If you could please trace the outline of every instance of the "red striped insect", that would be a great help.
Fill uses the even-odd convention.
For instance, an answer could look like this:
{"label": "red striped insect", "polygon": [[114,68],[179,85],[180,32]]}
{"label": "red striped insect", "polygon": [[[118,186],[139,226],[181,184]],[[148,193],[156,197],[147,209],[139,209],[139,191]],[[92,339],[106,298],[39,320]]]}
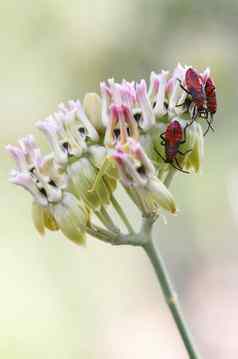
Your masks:
{"label": "red striped insect", "polygon": [[190,104],[193,103],[194,105],[192,117],[194,121],[198,116],[207,119],[208,117],[208,112],[206,106],[206,95],[203,82],[201,77],[199,73],[194,69],[193,68],[189,68],[186,72],[185,77],[185,87],[182,85],[181,80],[179,80],[181,88],[187,93],[191,96],[191,101],[188,101],[181,105],[185,105],[189,108]]}
{"label": "red striped insect", "polygon": [[[190,173],[187,171],[183,170],[179,162],[178,163],[177,155],[179,154],[183,156],[192,151],[190,150],[189,150],[185,152],[180,151],[179,149],[180,145],[186,143],[186,132],[187,128],[192,124],[188,123],[183,129],[181,125],[178,121],[175,120],[168,125],[165,132],[160,135],[161,140],[161,145],[165,146],[165,158],[157,151],[156,151],[159,155],[164,161],[165,163],[169,163],[171,166],[184,173]],[[174,163],[175,161],[176,165]]]}
{"label": "red striped insect", "polygon": [[217,108],[216,89],[214,81],[213,82],[212,78],[208,77],[205,86],[205,91],[207,103],[207,109],[211,116],[212,119],[213,117],[213,116],[216,112]]}
{"label": "red striped insect", "polygon": [[207,118],[208,127],[204,134],[204,136],[206,135],[210,128],[213,130],[214,130],[212,126],[213,118],[213,116],[216,112],[217,108],[216,89],[214,81],[213,82],[212,78],[208,77],[206,80],[205,85],[205,92],[206,96],[207,110],[210,115],[211,119],[210,122]]}

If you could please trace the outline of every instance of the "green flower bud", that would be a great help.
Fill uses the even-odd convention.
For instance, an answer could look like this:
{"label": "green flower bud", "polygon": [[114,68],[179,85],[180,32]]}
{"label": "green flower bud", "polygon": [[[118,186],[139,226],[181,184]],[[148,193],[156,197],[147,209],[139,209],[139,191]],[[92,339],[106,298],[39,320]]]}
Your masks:
{"label": "green flower bud", "polygon": [[60,229],[65,236],[77,244],[85,244],[85,236],[86,228],[88,224],[89,220],[89,213],[82,201],[79,201],[73,194],[65,192],[62,201],[58,203],[50,205],[50,210],[55,219]]}
{"label": "green flower bud", "polygon": [[176,213],[176,204],[174,199],[171,193],[167,188],[160,180],[156,178],[152,178],[148,183],[147,187],[148,189],[148,194],[151,196],[148,199],[149,203],[151,200],[151,205],[155,204],[154,203],[158,205],[164,209],[172,213]]}
{"label": "green flower bud", "polygon": [[35,227],[40,234],[43,235],[45,234],[45,230],[46,228],[52,231],[60,230],[59,229],[59,227],[55,219],[50,211],[48,207],[44,207],[40,206],[35,200],[32,204],[32,217]]}
{"label": "green flower bud", "polygon": [[196,122],[192,124],[193,128],[193,145],[191,153],[189,153],[185,161],[184,166],[185,169],[191,172],[192,171],[198,174],[201,170],[204,156],[204,139],[202,129],[200,125]]}
{"label": "green flower bud", "polygon": [[44,215],[43,207],[38,204],[38,203],[34,201],[32,204],[32,217],[34,225],[38,232],[42,235],[46,234],[45,233]]}

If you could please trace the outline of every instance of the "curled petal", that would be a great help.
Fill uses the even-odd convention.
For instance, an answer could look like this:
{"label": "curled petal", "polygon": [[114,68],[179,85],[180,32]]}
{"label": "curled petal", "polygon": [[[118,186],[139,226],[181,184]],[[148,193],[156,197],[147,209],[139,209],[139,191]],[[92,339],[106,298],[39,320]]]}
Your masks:
{"label": "curled petal", "polygon": [[114,104],[112,104],[110,110],[110,116],[109,116],[107,125],[104,139],[104,143],[106,146],[110,146],[114,144],[116,139],[115,140],[114,131],[118,123],[118,115],[117,106]]}
{"label": "curled petal", "polygon": [[105,82],[101,82],[100,85],[101,94],[102,100],[102,116],[101,114],[103,125],[106,127],[108,125],[109,119],[109,108],[111,101],[111,93],[110,89]]}
{"label": "curled petal", "polygon": [[138,142],[131,138],[129,138],[128,141],[128,143],[130,147],[131,152],[135,159],[139,160],[144,167],[144,171],[146,176],[149,178],[155,175],[155,169],[151,161],[147,155],[146,154],[139,142]]}
{"label": "curled petal", "polygon": [[123,80],[121,85],[120,88],[122,102],[127,108],[132,109],[136,102],[136,98],[135,83],[133,82],[129,82],[125,80]]}
{"label": "curled petal", "polygon": [[201,77],[204,85],[206,84],[207,80],[210,76],[210,68],[206,68],[202,74],[201,72]]}
{"label": "curled petal", "polygon": [[141,108],[142,114],[142,118],[140,122],[140,125],[144,131],[148,130],[153,127],[155,123],[155,119],[151,103],[147,94],[147,88],[145,80],[141,80],[141,82],[140,83],[136,85],[136,93],[137,101],[139,105]]}
{"label": "curled petal", "polygon": [[148,91],[148,95],[151,102],[152,103],[154,103],[156,96],[157,96],[160,84],[159,76],[154,72],[151,72],[150,79],[150,86]]}
{"label": "curled petal", "polygon": [[6,146],[6,149],[7,151],[15,161],[16,163],[17,170],[21,172],[26,171],[28,171],[28,166],[25,157],[24,151],[20,148],[16,146],[13,146],[9,144],[9,145]]}
{"label": "curled petal", "polygon": [[19,143],[24,152],[26,161],[27,161],[28,165],[35,165],[40,166],[43,158],[39,147],[38,147],[36,143],[33,135],[29,135],[20,139]]}
{"label": "curled petal", "polygon": [[158,75],[157,76],[156,81],[159,82],[159,86],[157,94],[155,101],[156,104],[154,108],[154,112],[157,117],[161,117],[165,115],[167,112],[167,110],[165,106],[165,99],[166,89],[169,72],[167,71],[160,71],[162,72]]}
{"label": "curled petal", "polygon": [[93,141],[97,142],[99,138],[98,134],[96,130],[87,117],[79,100],[78,100],[74,102],[75,107],[77,111],[76,110],[76,115],[79,120],[80,120],[87,130],[87,134],[89,138]]}
{"label": "curled petal", "polygon": [[137,163],[126,153],[121,152],[119,151],[115,151],[112,155],[112,157],[116,162],[118,166],[119,172],[119,174],[124,185],[128,187],[133,186],[145,186],[148,180],[145,176],[140,174],[140,170],[139,163]]}
{"label": "curled petal", "polygon": [[110,119],[106,130],[104,143],[109,146],[113,145],[118,142],[125,143],[129,137],[131,137],[137,140],[139,137],[139,133],[137,124],[132,113],[128,107],[124,105],[118,105],[112,104],[110,110]]}
{"label": "curled petal", "polygon": [[53,151],[54,151],[55,157],[56,162],[62,165],[64,165],[67,163],[68,157],[67,153],[64,149],[60,142],[59,134],[60,128],[53,116],[49,117],[43,121],[41,121],[37,122],[36,126],[44,133]]}
{"label": "curled petal", "polygon": [[40,191],[36,185],[31,175],[27,173],[16,173],[10,177],[10,182],[15,184],[21,186],[29,192],[30,192],[33,197],[37,203],[44,207],[48,205],[47,195],[45,191],[40,192]]}

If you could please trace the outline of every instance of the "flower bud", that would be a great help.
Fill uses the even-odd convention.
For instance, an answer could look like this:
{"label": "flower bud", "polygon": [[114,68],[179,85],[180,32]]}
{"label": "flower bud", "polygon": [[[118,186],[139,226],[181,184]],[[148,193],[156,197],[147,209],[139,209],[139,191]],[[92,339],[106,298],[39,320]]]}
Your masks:
{"label": "flower bud", "polygon": [[196,122],[192,124],[193,128],[193,134],[194,138],[193,141],[193,145],[191,153],[189,153],[185,161],[184,168],[191,172],[192,171],[196,172],[194,173],[199,173],[201,170],[203,162],[204,156],[204,138],[201,126],[197,123]]}
{"label": "flower bud", "polygon": [[52,231],[55,231],[59,229],[59,227],[55,219],[51,213],[48,207],[44,207],[40,206],[38,202],[33,201],[32,206],[32,217],[35,227],[40,234],[43,235],[45,234],[45,228],[46,228]]}
{"label": "flower bud", "polygon": [[98,94],[94,93],[87,93],[84,98],[83,105],[84,110],[88,118],[94,127],[97,131],[101,132],[104,126],[103,125],[101,116],[102,110],[102,103],[101,99]]}
{"label": "flower bud", "polygon": [[174,199],[171,193],[167,188],[159,179],[155,178],[154,178],[149,181],[147,188],[148,193],[150,193],[151,197],[151,201],[156,203],[161,207],[166,210],[172,213],[176,213],[176,204]]}
{"label": "flower bud", "polygon": [[58,225],[60,229],[66,237],[77,244],[85,244],[85,233],[87,225],[89,221],[89,213],[82,201],[79,201],[73,194],[65,192],[62,201],[56,204],[50,206],[50,210]]}

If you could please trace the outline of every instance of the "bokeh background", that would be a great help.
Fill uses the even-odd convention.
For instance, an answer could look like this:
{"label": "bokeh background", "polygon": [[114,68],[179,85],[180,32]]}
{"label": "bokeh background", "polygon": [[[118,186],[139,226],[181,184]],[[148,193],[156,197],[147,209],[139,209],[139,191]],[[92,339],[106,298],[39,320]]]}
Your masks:
{"label": "bokeh background", "polygon": [[[172,187],[181,211],[177,217],[167,217],[167,226],[161,221],[154,230],[178,291],[182,306],[204,359],[233,359],[238,357],[238,175],[237,144],[238,122],[237,113],[238,1],[144,0],[121,1],[105,0],[92,1],[82,0],[65,1],[61,0],[10,0],[1,2],[0,21],[0,145],[0,224],[0,357],[6,359],[73,359],[77,358],[92,359],[146,358],[183,359],[187,357],[147,258],[138,248],[115,248],[90,238],[86,248],[78,248],[58,234],[50,233],[42,240],[36,232],[31,221],[31,197],[6,181],[13,163],[5,153],[4,146],[27,133],[33,133],[42,144],[44,138],[34,129],[34,123],[54,111],[59,102],[73,98],[81,98],[86,91],[99,91],[99,81],[113,76],[116,80],[148,78],[152,70],[173,69],[177,62],[192,64],[200,69],[210,66],[217,85],[219,108],[216,118],[216,132],[206,136],[206,155],[203,174],[199,176],[178,175]],[[134,226],[140,225],[135,217]]]}

